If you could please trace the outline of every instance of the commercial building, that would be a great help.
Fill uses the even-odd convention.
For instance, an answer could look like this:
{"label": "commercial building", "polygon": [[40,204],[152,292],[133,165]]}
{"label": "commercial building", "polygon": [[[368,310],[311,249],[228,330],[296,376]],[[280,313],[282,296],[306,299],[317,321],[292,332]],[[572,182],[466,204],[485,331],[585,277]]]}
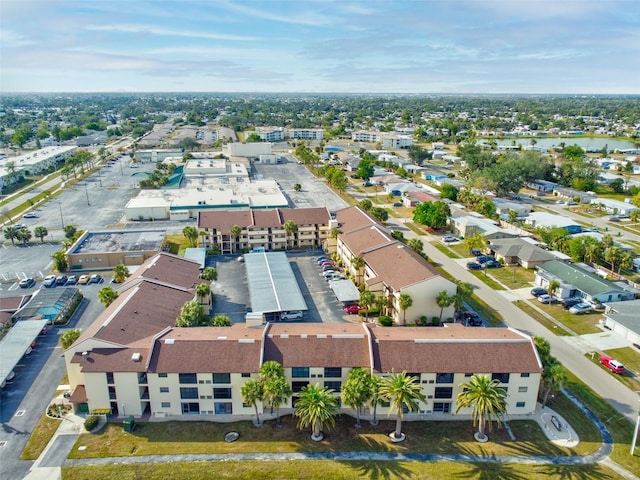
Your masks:
{"label": "commercial building", "polygon": [[[331,216],[326,207],[293,209],[287,208],[278,208],[270,210],[261,210],[249,209],[234,211],[201,211],[197,218],[198,229],[204,232],[203,241],[206,248],[219,248],[221,253],[226,254],[254,250],[261,248],[268,251],[303,248],[318,248],[330,235]],[[295,231],[287,232],[285,225],[289,221],[295,225]],[[241,228],[238,234],[231,233],[235,225]]]}
{"label": "commercial building", "polygon": [[227,157],[239,157],[258,158],[262,155],[272,155],[272,144],[266,142],[244,143],[237,143],[230,143],[223,145],[222,153]]}
{"label": "commercial building", "polygon": [[[42,175],[53,171],[64,164],[65,160],[70,157],[77,148],[74,146],[53,146],[22,154],[15,157],[6,157],[0,160],[0,189],[10,184],[14,183],[25,176]],[[13,169],[7,166],[13,164]]]}
{"label": "commercial building", "polygon": [[[71,390],[70,400],[79,412],[107,412],[121,416],[150,414],[157,418],[184,419],[199,415],[206,419],[225,421],[247,419],[254,413],[253,407],[244,403],[240,388],[245,382],[258,376],[261,365],[268,361],[277,361],[284,367],[285,377],[295,394],[311,382],[334,389],[338,395],[352,368],[363,367],[376,376],[383,377],[394,371],[405,371],[416,377],[427,400],[410,417],[424,419],[455,415],[455,399],[460,387],[473,373],[490,375],[508,389],[507,414],[529,414],[535,410],[542,366],[531,338],[510,328],[471,328],[456,324],[438,328],[410,327],[379,327],[363,324],[272,324],[251,328],[238,324],[231,327],[173,327],[183,302],[195,299],[194,285],[200,282],[198,264],[165,253],[152,258],[119,288],[119,296],[64,354]],[[290,413],[295,406],[296,396],[286,400],[281,407],[282,413]],[[268,409],[259,402],[258,410],[268,416]],[[377,411],[382,415],[388,410],[382,405]],[[351,409],[343,406],[342,411],[352,413]]]}

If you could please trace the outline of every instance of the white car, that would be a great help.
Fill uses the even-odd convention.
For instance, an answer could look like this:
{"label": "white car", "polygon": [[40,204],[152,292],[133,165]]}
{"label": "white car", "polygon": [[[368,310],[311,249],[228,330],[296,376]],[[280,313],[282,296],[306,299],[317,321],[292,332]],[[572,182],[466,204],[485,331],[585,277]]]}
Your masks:
{"label": "white car", "polygon": [[54,275],[49,275],[45,277],[43,281],[43,286],[47,288],[55,286],[56,282],[56,276]]}
{"label": "white car", "polygon": [[590,304],[586,303],[580,303],[576,305],[575,305],[568,310],[572,314],[582,314],[591,312],[593,308]]}
{"label": "white car", "polygon": [[289,321],[302,320],[304,314],[300,311],[289,311],[287,312],[282,312],[280,315],[280,320],[283,321]]}

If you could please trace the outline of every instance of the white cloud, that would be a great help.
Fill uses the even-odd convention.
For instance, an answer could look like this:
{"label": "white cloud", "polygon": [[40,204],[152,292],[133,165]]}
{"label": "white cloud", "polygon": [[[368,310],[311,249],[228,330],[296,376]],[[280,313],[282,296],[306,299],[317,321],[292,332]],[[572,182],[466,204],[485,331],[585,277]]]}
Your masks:
{"label": "white cloud", "polygon": [[111,25],[87,25],[84,29],[90,31],[118,32],[122,33],[149,34],[160,36],[166,36],[209,39],[218,40],[245,41],[255,41],[260,39],[258,37],[224,34],[218,33],[200,32],[192,30],[178,30],[148,25],[124,24],[115,24]]}

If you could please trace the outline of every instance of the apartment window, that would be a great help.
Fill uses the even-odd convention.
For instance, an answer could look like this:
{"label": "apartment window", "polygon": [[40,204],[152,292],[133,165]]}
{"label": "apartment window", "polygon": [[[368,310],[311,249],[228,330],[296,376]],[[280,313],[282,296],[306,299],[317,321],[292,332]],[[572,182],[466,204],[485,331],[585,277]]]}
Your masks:
{"label": "apartment window", "polygon": [[213,391],[213,395],[215,399],[231,399],[232,397],[232,392],[231,388],[214,388]]}
{"label": "apartment window", "polygon": [[436,383],[453,383],[454,379],[454,374],[452,373],[437,373],[436,376]]}
{"label": "apartment window", "polygon": [[473,373],[466,373],[464,374],[465,378],[472,377],[473,375]]}
{"label": "apartment window", "polygon": [[111,386],[109,386],[108,389],[109,399],[112,400],[116,400],[116,392],[115,387]]}
{"label": "apartment window", "polygon": [[324,377],[327,378],[341,378],[342,374],[342,369],[338,367],[339,368],[324,368]]}
{"label": "apartment window", "polygon": [[421,374],[419,373],[407,373],[407,376],[415,378],[418,382],[420,380],[421,376]]}
{"label": "apartment window", "polygon": [[199,414],[200,410],[198,402],[190,402],[188,403],[186,402],[181,404],[182,412],[184,414]]}
{"label": "apartment window", "polygon": [[161,378],[167,378],[168,376],[168,374],[166,373],[158,373],[158,377]]}
{"label": "apartment window", "polygon": [[160,387],[160,393],[169,393],[169,387]]}
{"label": "apartment window", "polygon": [[521,373],[520,376],[522,378],[528,378],[530,377],[530,373]]}
{"label": "apartment window", "polygon": [[232,402],[218,402],[214,403],[214,411],[216,415],[227,414],[233,414],[232,406]]}
{"label": "apartment window", "polygon": [[181,387],[180,390],[180,398],[183,399],[197,399],[198,397],[198,390],[197,388],[189,387]]}
{"label": "apartment window", "polygon": [[517,402],[516,405],[517,408],[524,408],[525,406],[525,402]]}
{"label": "apartment window", "polygon": [[526,393],[528,391],[528,387],[526,386],[522,386],[518,388],[518,392],[521,393]]}
{"label": "apartment window", "polygon": [[292,377],[295,378],[308,378],[309,376],[309,368],[307,367],[293,367],[292,370]]}
{"label": "apartment window", "polygon": [[180,373],[179,376],[179,383],[184,384],[197,384],[197,375],[194,373]]}
{"label": "apartment window", "polygon": [[216,384],[229,384],[231,383],[230,378],[230,373],[214,373],[213,376],[213,383]]}
{"label": "apartment window", "polygon": [[433,412],[436,413],[450,413],[451,407],[451,402],[434,402],[433,407]]}
{"label": "apartment window", "polygon": [[493,374],[492,375],[492,380],[499,380],[501,384],[502,383],[508,383],[509,381],[510,374],[508,373],[495,373]]}
{"label": "apartment window", "polygon": [[243,378],[249,378],[251,374],[249,373],[242,373],[241,376]]}
{"label": "apartment window", "polygon": [[324,384],[325,387],[335,390],[335,392],[340,392],[341,390],[341,382],[339,381],[325,381]]}
{"label": "apartment window", "polygon": [[169,402],[161,402],[161,408],[171,408],[171,403]]}
{"label": "apartment window", "polygon": [[107,384],[114,384],[114,376],[113,372],[107,372],[106,375]]}
{"label": "apartment window", "polygon": [[452,398],[452,387],[436,387],[435,389],[434,398],[441,399],[447,399]]}

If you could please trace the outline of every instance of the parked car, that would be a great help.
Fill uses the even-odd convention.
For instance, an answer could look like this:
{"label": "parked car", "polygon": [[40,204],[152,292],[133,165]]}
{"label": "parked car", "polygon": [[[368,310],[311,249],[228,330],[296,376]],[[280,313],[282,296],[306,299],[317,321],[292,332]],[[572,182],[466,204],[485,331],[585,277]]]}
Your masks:
{"label": "parked car", "polygon": [[38,215],[32,212],[30,212],[23,215],[23,218],[27,219],[38,218]]}
{"label": "parked car", "polygon": [[61,275],[56,278],[56,285],[65,285],[66,281],[67,283],[68,277],[65,275]]}
{"label": "parked car", "polygon": [[334,280],[340,280],[344,278],[339,272],[333,272],[328,275],[325,275],[325,280],[329,281]]}
{"label": "parked car", "polygon": [[537,297],[539,296],[547,293],[547,290],[541,287],[534,287],[530,292],[531,295],[535,297]]}
{"label": "parked car", "polygon": [[393,207],[399,207],[403,206],[403,203],[401,202],[394,202],[393,205]]}
{"label": "parked car", "polygon": [[470,270],[481,270],[482,268],[482,267],[479,263],[475,262],[468,262],[466,265],[466,267]]}
{"label": "parked car", "polygon": [[83,285],[88,283],[89,281],[90,276],[88,275],[82,275],[79,277],[78,284],[79,284]]}
{"label": "parked car", "polygon": [[495,260],[489,260],[483,264],[483,267],[486,268],[498,268],[502,267],[502,264],[499,262]]}
{"label": "parked car", "polygon": [[332,269],[329,269],[325,270],[319,274],[326,278],[330,276],[332,276],[339,273]]}
{"label": "parked car", "polygon": [[336,264],[336,262],[328,260],[327,260],[325,261],[324,261],[319,264],[322,267],[329,265],[327,266],[335,266]]}
{"label": "parked car", "polygon": [[586,303],[580,303],[576,305],[573,305],[575,306],[569,308],[569,312],[572,314],[581,314],[588,313],[592,311],[592,307],[590,304]]}
{"label": "parked car", "polygon": [[547,304],[551,304],[556,302],[556,298],[547,294],[542,294],[537,297],[537,298],[540,303]]}
{"label": "parked car", "polygon": [[102,277],[98,274],[92,274],[89,279],[88,284],[101,283],[102,281]]}
{"label": "parked car", "polygon": [[24,224],[18,223],[17,223],[12,226],[18,229],[26,228],[28,227]]}
{"label": "parked car", "polygon": [[583,302],[583,298],[572,297],[574,298],[570,298],[564,299],[561,303],[562,307],[566,309],[568,309],[578,304]]}
{"label": "parked car", "polygon": [[489,261],[496,261],[495,257],[491,255],[480,255],[478,256],[477,256],[476,260],[478,263],[483,264]]}
{"label": "parked car", "polygon": [[611,357],[603,355],[599,357],[599,363],[600,363],[611,371],[611,372],[620,374],[624,372],[625,368],[623,364]]}
{"label": "parked car", "polygon": [[20,288],[28,289],[34,286],[36,282],[35,281],[33,278],[26,278],[21,280],[20,279],[19,284]]}
{"label": "parked car", "polygon": [[286,312],[281,312],[280,316],[280,320],[283,321],[289,321],[302,320],[304,314],[300,311],[288,311]]}
{"label": "parked car", "polygon": [[54,275],[49,275],[45,277],[43,281],[43,286],[47,288],[54,287],[56,283],[56,276]]}
{"label": "parked car", "polygon": [[482,255],[482,251],[480,249],[476,248],[472,248],[471,250],[470,248],[470,253],[474,256],[478,257],[478,256]]}
{"label": "parked car", "polygon": [[359,312],[360,308],[357,304],[351,304],[344,307],[344,311],[348,314],[356,314]]}
{"label": "parked car", "polygon": [[319,256],[315,259],[319,262],[322,260],[326,260],[327,259],[326,255],[323,255]]}
{"label": "parked car", "polygon": [[482,321],[477,313],[473,312],[465,312],[465,317],[464,317],[467,324],[467,325],[472,326],[482,326]]}
{"label": "parked car", "polygon": [[65,285],[66,285],[70,286],[75,285],[78,283],[78,276],[76,275],[70,275]]}
{"label": "parked car", "polygon": [[445,235],[444,237],[443,235],[442,241],[446,243],[449,243],[458,241],[458,238],[452,235]]}

